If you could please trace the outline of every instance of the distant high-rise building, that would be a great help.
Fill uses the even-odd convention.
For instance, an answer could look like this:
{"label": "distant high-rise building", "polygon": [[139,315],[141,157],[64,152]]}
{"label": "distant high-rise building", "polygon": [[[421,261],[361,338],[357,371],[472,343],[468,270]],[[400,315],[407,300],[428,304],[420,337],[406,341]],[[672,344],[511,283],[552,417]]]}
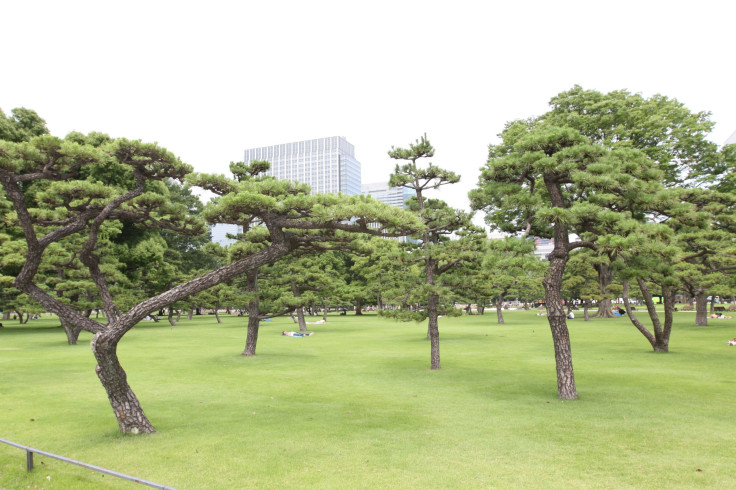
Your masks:
{"label": "distant high-rise building", "polygon": [[266,174],[280,179],[309,184],[313,194],[338,193],[357,195],[361,194],[361,167],[354,154],[354,146],[343,137],[329,137],[318,139],[282,144],[245,150],[244,162],[249,163],[254,160],[264,160],[270,162],[271,168]]}
{"label": "distant high-rise building", "polygon": [[413,191],[405,187],[389,187],[388,182],[375,183],[363,184],[361,187],[362,193],[370,195],[372,198],[396,207],[406,208],[405,201],[415,195]]}
{"label": "distant high-rise building", "polygon": [[[361,186],[363,194],[369,195],[374,199],[398,208],[406,208],[405,201],[415,195],[412,190],[404,187],[390,187],[387,182],[374,183],[364,184]],[[409,242],[416,243],[417,240],[402,236],[395,239],[401,242]]]}

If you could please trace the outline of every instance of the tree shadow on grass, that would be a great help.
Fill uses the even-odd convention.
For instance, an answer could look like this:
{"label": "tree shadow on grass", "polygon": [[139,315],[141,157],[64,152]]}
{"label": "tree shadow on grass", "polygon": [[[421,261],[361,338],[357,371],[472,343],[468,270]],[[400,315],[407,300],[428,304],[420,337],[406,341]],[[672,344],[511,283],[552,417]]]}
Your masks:
{"label": "tree shadow on grass", "polygon": [[16,324],[18,325],[6,325],[2,328],[0,328],[0,336],[7,337],[30,335],[36,334],[40,332],[48,332],[57,329],[63,334],[63,330],[61,325],[45,325],[41,326],[24,324],[24,325]]}

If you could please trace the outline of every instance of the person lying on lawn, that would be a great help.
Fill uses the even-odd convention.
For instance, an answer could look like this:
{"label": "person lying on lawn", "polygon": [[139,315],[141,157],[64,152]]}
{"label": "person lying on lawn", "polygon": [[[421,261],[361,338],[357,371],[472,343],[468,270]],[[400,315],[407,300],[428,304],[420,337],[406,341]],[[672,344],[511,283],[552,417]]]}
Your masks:
{"label": "person lying on lawn", "polygon": [[304,332],[286,331],[282,331],[282,336],[303,337],[307,336],[311,336],[315,333],[313,332]]}

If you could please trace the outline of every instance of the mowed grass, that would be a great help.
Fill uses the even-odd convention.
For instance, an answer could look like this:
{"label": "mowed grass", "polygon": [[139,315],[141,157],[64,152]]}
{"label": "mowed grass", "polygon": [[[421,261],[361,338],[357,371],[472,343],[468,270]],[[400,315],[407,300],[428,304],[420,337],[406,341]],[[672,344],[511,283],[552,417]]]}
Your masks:
{"label": "mowed grass", "polygon": [[[552,343],[546,319],[525,311],[506,312],[506,325],[498,325],[493,310],[484,316],[440,319],[442,370],[430,371],[426,324],[398,323],[373,316],[329,316],[327,325],[314,325],[315,337],[304,338],[281,337],[280,331],[295,328],[288,318],[263,323],[256,358],[242,357],[246,319],[226,316],[220,326],[211,315],[178,324],[144,322],[126,336],[118,350],[131,384],[158,433],[144,436],[121,436],[95,369],[86,333],[77,346],[67,346],[63,332],[50,317],[22,326],[10,321],[0,332],[0,437],[180,489],[210,488],[736,488],[736,375],[736,348],[725,344],[736,335],[736,320],[711,320],[711,327],[694,327],[694,314],[677,313],[670,354],[654,354],[645,340],[625,318],[569,321],[579,400],[558,400]],[[33,473],[25,473],[25,452],[0,443],[0,488],[131,488],[137,485],[37,455]]]}

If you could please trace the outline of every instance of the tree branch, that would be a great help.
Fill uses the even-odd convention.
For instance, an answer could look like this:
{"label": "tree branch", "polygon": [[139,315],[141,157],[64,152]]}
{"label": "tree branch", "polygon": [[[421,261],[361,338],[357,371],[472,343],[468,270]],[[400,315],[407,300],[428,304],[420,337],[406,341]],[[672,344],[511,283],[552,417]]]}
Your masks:
{"label": "tree branch", "polygon": [[567,250],[568,252],[578,248],[584,248],[582,247],[588,248],[594,250],[596,250],[597,247],[594,241],[577,241],[577,242],[569,243],[567,246]]}

